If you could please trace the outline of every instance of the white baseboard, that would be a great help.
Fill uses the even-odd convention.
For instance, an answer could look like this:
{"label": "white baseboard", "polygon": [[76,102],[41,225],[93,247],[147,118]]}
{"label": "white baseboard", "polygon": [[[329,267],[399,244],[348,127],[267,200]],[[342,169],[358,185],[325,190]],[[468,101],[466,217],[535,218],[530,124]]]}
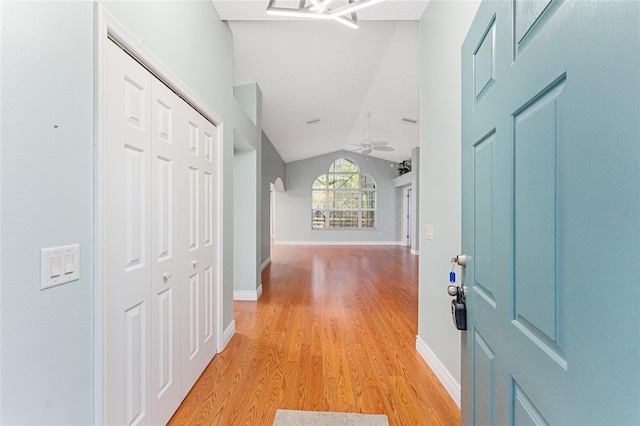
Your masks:
{"label": "white baseboard", "polygon": [[277,245],[299,245],[314,246],[318,245],[321,246],[328,245],[343,246],[341,245],[350,246],[355,246],[359,245],[368,246],[381,246],[396,245],[401,246],[403,242],[397,241],[275,241],[274,244]]}
{"label": "white baseboard", "polygon": [[234,292],[234,300],[243,301],[257,301],[262,293],[262,283],[255,291],[248,290],[244,291],[239,290]]}
{"label": "white baseboard", "polygon": [[269,257],[262,263],[261,267],[261,271],[263,271],[271,262],[271,257]]}
{"label": "white baseboard", "polygon": [[236,321],[232,320],[228,327],[225,330],[223,334],[222,349],[221,347],[220,352],[222,352],[226,347],[235,333],[235,322]]}
{"label": "white baseboard", "polygon": [[411,249],[411,254],[415,256],[418,256],[419,254],[419,250],[417,250]]}
{"label": "white baseboard", "polygon": [[452,375],[442,362],[428,346],[420,336],[416,336],[416,349],[432,370],[450,396],[460,409],[461,403],[461,388],[460,384]]}

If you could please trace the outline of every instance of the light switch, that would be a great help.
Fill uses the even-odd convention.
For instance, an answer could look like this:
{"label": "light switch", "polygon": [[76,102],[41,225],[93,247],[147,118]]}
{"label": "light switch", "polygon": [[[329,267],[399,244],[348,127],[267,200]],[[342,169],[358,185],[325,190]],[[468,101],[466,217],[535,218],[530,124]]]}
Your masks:
{"label": "light switch", "polygon": [[64,256],[64,273],[67,274],[73,273],[75,269],[74,266],[74,255],[72,254],[68,254]]}
{"label": "light switch", "polygon": [[433,226],[431,225],[426,225],[425,228],[425,239],[428,240],[433,240]]}
{"label": "light switch", "polygon": [[60,256],[54,256],[50,258],[50,277],[52,278],[59,277],[61,274],[61,260]]}
{"label": "light switch", "polygon": [[49,248],[40,250],[41,281],[40,279],[41,290],[74,281],[79,279],[79,244]]}

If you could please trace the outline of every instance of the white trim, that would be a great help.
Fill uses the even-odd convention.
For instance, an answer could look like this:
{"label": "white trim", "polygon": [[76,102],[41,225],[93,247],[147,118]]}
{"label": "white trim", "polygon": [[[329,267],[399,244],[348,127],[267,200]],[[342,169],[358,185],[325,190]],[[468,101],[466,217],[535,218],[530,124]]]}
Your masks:
{"label": "white trim", "polygon": [[217,263],[216,267],[217,283],[215,290],[216,294],[217,324],[218,326],[216,343],[220,353],[225,346],[223,337],[224,311],[223,289],[224,285],[224,238],[223,236],[224,232],[223,222],[224,212],[224,172],[223,168],[224,148],[224,123],[220,123],[217,127],[218,135],[218,148],[216,164],[217,172],[217,186],[216,190],[217,194],[216,229],[218,238],[217,245]]}
{"label": "white trim", "polygon": [[419,254],[419,250],[417,250],[411,249],[411,254],[415,256],[418,256]]}
{"label": "white trim", "polygon": [[261,271],[263,271],[271,262],[271,257],[269,257],[262,263],[261,267]]}
{"label": "white trim", "polygon": [[275,241],[274,244],[277,245],[306,245],[313,246],[318,245],[322,246],[326,245],[347,246],[359,245],[364,246],[386,246],[391,245],[402,246],[402,242],[398,241]]}
{"label": "white trim", "polygon": [[105,230],[107,213],[106,198],[107,175],[106,152],[106,109],[103,105],[106,93],[105,86],[106,66],[105,59],[107,43],[112,40],[159,79],[164,84],[177,94],[196,110],[215,125],[219,133],[218,138],[217,190],[218,198],[216,227],[218,231],[217,263],[218,279],[216,291],[218,313],[217,317],[216,344],[221,349],[225,346],[223,334],[223,242],[222,237],[223,223],[223,179],[222,160],[224,153],[224,136],[222,119],[192,90],[158,59],[101,5],[96,2],[95,17],[95,42],[94,107],[94,212],[94,266],[95,295],[94,303],[95,315],[94,328],[95,332],[94,349],[95,374],[94,395],[94,424],[105,424],[107,390],[105,381],[106,365],[103,354],[107,344],[106,321],[103,317],[106,310],[106,289],[104,284],[107,272],[103,255],[106,251],[106,234]]}
{"label": "white trim", "polygon": [[234,300],[239,301],[257,301],[260,297],[262,293],[262,284],[260,284],[258,288],[254,291],[250,290],[238,290],[234,291]]}
{"label": "white trim", "polygon": [[459,408],[461,405],[461,388],[460,384],[426,343],[420,336],[416,336],[416,349],[431,369]]}
{"label": "white trim", "polygon": [[222,342],[222,346],[220,348],[219,352],[222,352],[226,347],[235,333],[235,322],[236,321],[232,320],[228,327],[224,330]]}
{"label": "white trim", "polygon": [[106,81],[99,79],[103,75],[104,63],[104,57],[106,53],[107,24],[104,12],[99,4],[95,2],[95,21],[94,44],[96,48],[94,52],[94,174],[94,279],[95,287],[94,304],[94,424],[99,425],[105,424],[106,413],[105,398],[107,391],[105,387],[106,363],[103,356],[103,349],[106,345],[106,323],[103,319],[104,312],[103,307],[106,301],[105,292],[102,279],[104,275],[103,266],[101,259],[102,253],[106,251],[105,227],[106,207],[102,196],[105,192],[103,176],[106,169],[106,144],[100,143],[104,139],[103,134],[105,132],[103,123],[106,122],[105,112],[100,106],[100,102],[104,97]]}

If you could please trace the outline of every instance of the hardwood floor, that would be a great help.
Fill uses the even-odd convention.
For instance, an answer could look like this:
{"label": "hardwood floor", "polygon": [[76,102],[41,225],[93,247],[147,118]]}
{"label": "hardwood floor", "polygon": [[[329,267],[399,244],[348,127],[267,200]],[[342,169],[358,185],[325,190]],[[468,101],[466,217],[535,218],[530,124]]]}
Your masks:
{"label": "hardwood floor", "polygon": [[271,425],[277,408],[322,411],[353,412],[388,415],[390,425],[459,425],[459,410],[414,348],[417,329],[417,258],[402,246],[276,246],[272,253],[272,263],[262,273],[263,293],[258,302],[234,302],[236,333],[224,351],[215,357],[172,418],[170,424],[243,425]]}

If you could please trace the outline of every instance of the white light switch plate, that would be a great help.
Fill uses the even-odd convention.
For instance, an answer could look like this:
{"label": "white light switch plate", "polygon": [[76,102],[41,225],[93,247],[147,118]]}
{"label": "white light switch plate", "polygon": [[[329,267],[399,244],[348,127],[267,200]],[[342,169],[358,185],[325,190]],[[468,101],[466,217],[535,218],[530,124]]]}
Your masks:
{"label": "white light switch plate", "polygon": [[425,239],[428,240],[433,240],[433,226],[431,225],[426,225],[425,228]]}
{"label": "white light switch plate", "polygon": [[42,249],[40,251],[41,290],[74,281],[79,279],[79,244],[64,246]]}

